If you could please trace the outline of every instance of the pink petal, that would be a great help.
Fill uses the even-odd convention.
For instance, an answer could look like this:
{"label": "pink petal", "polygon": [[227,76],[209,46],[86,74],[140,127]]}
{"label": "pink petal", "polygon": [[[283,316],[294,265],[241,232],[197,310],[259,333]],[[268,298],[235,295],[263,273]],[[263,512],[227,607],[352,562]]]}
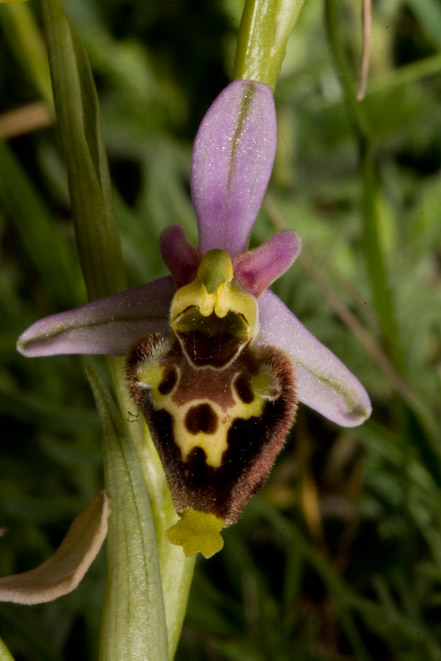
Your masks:
{"label": "pink petal", "polygon": [[164,262],[170,270],[177,287],[181,287],[195,280],[197,276],[197,272],[201,259],[201,254],[200,250],[189,243],[184,230],[180,225],[170,225],[163,230],[160,239],[160,251]]}
{"label": "pink petal", "polygon": [[371,414],[371,405],[367,392],[356,378],[333,353],[318,341],[300,322],[275,294],[267,290],[259,301],[260,327],[259,344],[271,345],[280,348],[288,354],[294,363],[297,379],[299,401],[305,404],[341,426],[349,427],[361,424]]}
{"label": "pink petal", "polygon": [[290,267],[301,251],[301,239],[295,232],[286,230],[277,233],[262,245],[257,248],[237,256],[234,260],[234,272],[240,284],[258,299],[267,287]]}
{"label": "pink petal", "polygon": [[199,228],[199,246],[203,253],[212,249],[224,249],[233,256],[245,252],[250,232],[262,202],[269,180],[274,160],[277,138],[275,107],[271,89],[266,84],[254,81],[236,80],[219,95],[207,112],[201,124],[194,143],[192,163],[191,182],[192,197]]}
{"label": "pink petal", "polygon": [[38,321],[28,328],[20,337],[17,344],[18,351],[28,357],[44,356],[60,354],[90,354],[125,355],[133,343],[144,334],[158,331],[166,333],[169,329],[168,322],[169,307],[176,288],[171,277],[167,276],[142,286],[105,298],[94,301],[78,308],[47,317]]}

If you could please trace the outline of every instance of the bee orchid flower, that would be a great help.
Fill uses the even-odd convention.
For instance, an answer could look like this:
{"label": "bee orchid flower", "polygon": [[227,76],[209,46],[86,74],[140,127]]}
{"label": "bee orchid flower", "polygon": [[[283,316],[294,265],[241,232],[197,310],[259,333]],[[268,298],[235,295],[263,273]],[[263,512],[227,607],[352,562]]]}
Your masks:
{"label": "bee orchid flower", "polygon": [[219,95],[204,117],[194,143],[191,173],[191,191],[199,232],[199,247],[190,245],[181,227],[172,224],[161,235],[160,251],[171,274],[147,284],[38,321],[20,336],[17,350],[30,357],[72,353],[126,355],[127,385],[137,406],[143,412],[166,473],[175,507],[181,519],[166,532],[170,542],[183,546],[186,555],[202,552],[207,558],[222,547],[221,529],[235,522],[251,496],[261,488],[293,422],[298,403],[305,404],[341,426],[359,426],[370,414],[371,406],[366,390],[338,358],[313,336],[275,294],[268,290],[269,285],[286,271],[300,253],[301,241],[295,232],[283,231],[274,235],[262,246],[247,252],[248,239],[268,185],[276,148],[276,115],[271,88],[257,81],[235,80]]}

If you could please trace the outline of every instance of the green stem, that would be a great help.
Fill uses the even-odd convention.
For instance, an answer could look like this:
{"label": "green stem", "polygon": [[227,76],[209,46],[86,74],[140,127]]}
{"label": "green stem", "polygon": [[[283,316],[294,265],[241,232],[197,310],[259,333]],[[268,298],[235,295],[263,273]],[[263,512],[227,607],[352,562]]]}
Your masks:
{"label": "green stem", "polygon": [[100,661],[147,659],[168,660],[167,630],[159,564],[155,546],[155,531],[145,483],[134,448],[128,438],[121,414],[101,380],[90,368],[88,375],[94,394],[103,429],[103,452],[106,487],[111,503],[107,549],[108,563],[100,648]]}
{"label": "green stem", "polygon": [[359,135],[359,146],[360,162],[362,173],[362,194],[361,205],[363,224],[365,253],[367,268],[380,325],[391,360],[397,370],[402,374],[404,370],[403,352],[399,340],[399,331],[395,313],[395,308],[389,284],[381,243],[376,206],[378,187],[373,155],[373,147],[370,141]]}
{"label": "green stem", "polygon": [[129,435],[132,440],[147,490],[155,529],[168,632],[169,658],[173,659],[178,644],[186,610],[194,569],[195,558],[185,558],[181,547],[171,545],[165,538],[165,530],[176,522],[177,517],[163,468],[147,427],[142,417],[136,414],[136,408],[130,398],[121,373],[124,368],[124,359],[108,357],[106,361],[119,407]]}
{"label": "green stem", "polygon": [[36,88],[47,103],[53,108],[53,99],[51,82],[46,50],[41,34],[29,4],[12,4],[2,9],[0,16],[5,28],[4,33],[8,39],[17,58],[21,62],[23,69],[31,78]]}
{"label": "green stem", "polygon": [[290,33],[296,22],[303,4],[304,0],[246,0],[239,30],[235,64],[233,77],[249,80],[256,80],[266,83],[274,90],[285,53],[286,45]]}
{"label": "green stem", "polygon": [[354,83],[354,75],[349,66],[344,49],[344,42],[341,29],[341,3],[336,0],[326,0],[326,21],[328,36],[343,90],[348,113],[359,149],[359,155],[362,178],[361,206],[364,236],[366,265],[373,295],[373,300],[388,353],[396,369],[402,374],[404,367],[403,353],[400,343],[394,303],[388,280],[378,224],[378,216],[376,207],[377,191],[377,177],[374,161],[374,149],[369,125],[361,104],[357,101]]}

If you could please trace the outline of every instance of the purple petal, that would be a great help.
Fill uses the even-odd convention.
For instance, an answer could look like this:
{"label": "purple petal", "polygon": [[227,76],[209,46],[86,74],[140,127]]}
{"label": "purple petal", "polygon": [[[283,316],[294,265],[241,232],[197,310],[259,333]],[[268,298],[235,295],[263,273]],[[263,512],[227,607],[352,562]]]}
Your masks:
{"label": "purple petal", "polygon": [[180,225],[170,225],[163,230],[160,239],[160,251],[164,262],[170,270],[177,287],[181,287],[195,280],[197,276],[197,272],[201,259],[201,254],[200,250],[189,243],[186,236],[185,231]]}
{"label": "purple petal", "polygon": [[277,296],[267,290],[259,301],[260,327],[259,344],[271,345],[280,348],[289,355],[295,365],[299,400],[339,425],[349,427],[361,424],[371,414],[371,406],[369,398],[364,388],[356,378],[335,355],[317,340],[299,321]]}
{"label": "purple petal", "polygon": [[60,354],[90,354],[125,355],[134,342],[144,334],[169,331],[168,318],[170,303],[175,291],[175,286],[171,277],[167,276],[142,286],[105,298],[99,299],[81,307],[47,317],[38,321],[28,328],[20,337],[17,344],[18,351],[28,357],[44,356]]}
{"label": "purple petal", "polygon": [[234,272],[240,284],[258,299],[266,288],[289,268],[297,257],[301,249],[301,239],[294,231],[285,230],[277,233],[262,245],[235,258],[234,263]]}
{"label": "purple petal", "polygon": [[201,124],[194,143],[191,178],[192,197],[199,228],[199,246],[203,253],[212,249],[224,249],[233,256],[245,252],[250,232],[262,202],[270,176],[274,160],[277,138],[275,107],[271,89],[266,84],[254,81],[236,80],[219,95],[207,112]]}

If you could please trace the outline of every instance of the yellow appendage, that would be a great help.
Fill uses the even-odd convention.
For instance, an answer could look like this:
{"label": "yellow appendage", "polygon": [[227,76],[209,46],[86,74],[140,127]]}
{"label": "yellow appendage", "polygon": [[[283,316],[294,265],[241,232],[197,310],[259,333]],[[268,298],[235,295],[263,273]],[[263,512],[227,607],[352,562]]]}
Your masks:
{"label": "yellow appendage", "polygon": [[256,299],[244,289],[233,281],[233,265],[229,254],[222,250],[211,250],[204,254],[198,270],[198,276],[196,280],[178,290],[172,300],[170,311],[170,324],[175,333],[179,330],[183,315],[190,308],[195,308],[202,317],[207,317],[214,313],[217,317],[222,319],[230,312],[241,315],[247,326],[248,341],[253,339],[258,329],[258,309]]}
{"label": "yellow appendage", "polygon": [[222,549],[224,543],[220,531],[225,525],[225,521],[221,518],[209,513],[198,511],[192,509],[188,509],[183,512],[179,521],[168,529],[166,530],[165,535],[168,541],[175,545],[182,546],[186,557],[192,556],[199,552],[207,559]]}

